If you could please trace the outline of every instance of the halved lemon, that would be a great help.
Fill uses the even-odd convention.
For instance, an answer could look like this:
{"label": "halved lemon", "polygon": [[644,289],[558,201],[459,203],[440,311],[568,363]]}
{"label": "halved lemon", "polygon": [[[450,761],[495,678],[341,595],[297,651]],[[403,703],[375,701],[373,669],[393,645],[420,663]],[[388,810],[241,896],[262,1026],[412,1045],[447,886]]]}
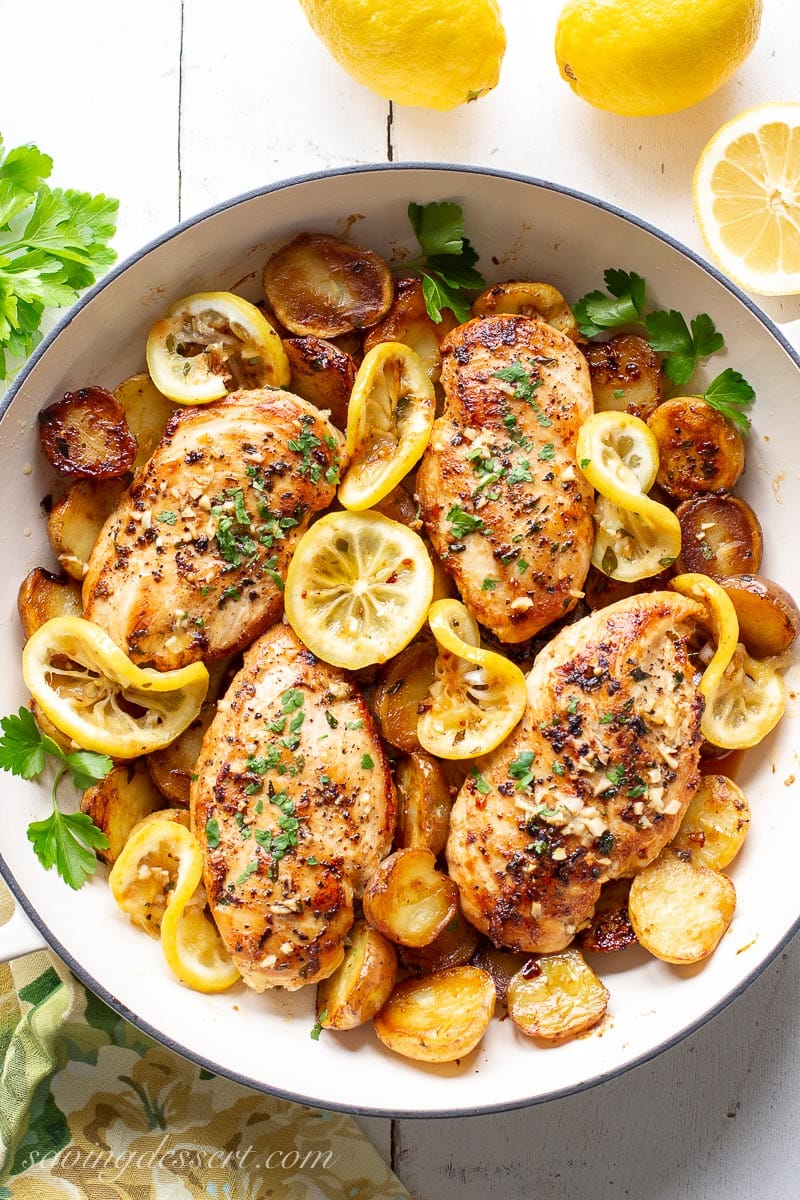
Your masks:
{"label": "halved lemon", "polygon": [[240,388],[285,387],[290,381],[290,366],[280,337],[260,311],[242,297],[226,292],[198,293],[178,301],[151,327],[146,346],[147,367],[153,382],[163,395],[179,404],[204,404],[223,397],[229,392]]}
{"label": "halved lemon", "polygon": [[202,854],[196,839],[184,825],[165,817],[155,817],[139,824],[131,833],[109,874],[109,882],[114,899],[121,909],[129,915],[133,923],[155,937],[159,938],[166,913],[174,906],[181,912],[199,885],[202,873]]}
{"label": "halved lemon", "polygon": [[302,642],[323,661],[352,670],[386,661],[400,651],[422,627],[433,595],[434,572],[426,547],[415,531],[376,512],[338,512],[327,514],[308,529],[298,543],[288,570],[284,594],[286,617]]}
{"label": "halved lemon", "polygon": [[100,627],[80,617],[55,617],[40,627],[27,641],[22,654],[22,676],[36,703],[55,726],[83,748],[126,760],[168,746],[198,715],[208,689],[209,679],[207,668],[199,662],[178,670],[163,672],[137,667]]}
{"label": "halved lemon", "polygon": [[735,653],[739,637],[738,619],[734,605],[722,586],[711,578],[700,573],[683,573],[670,581],[671,589],[704,605],[709,615],[709,619],[716,645],[713,656],[704,671],[699,687],[708,707],[714,693]]}
{"label": "halved lemon", "polygon": [[772,103],[748,109],[727,122],[710,140],[700,156],[693,178],[693,201],[697,221],[711,255],[734,281],[744,288],[763,295],[800,294],[800,103]]}
{"label": "halved lemon", "polygon": [[642,494],[649,492],[655,482],[659,466],[658,442],[646,422],[625,411],[610,410],[595,413],[580,427],[576,447],[576,456],[580,467],[589,482],[601,495],[626,508],[634,507]]}
{"label": "halved lemon", "polygon": [[594,510],[595,534],[592,552],[592,564],[611,578],[626,582],[632,582],[651,577],[673,564],[680,553],[681,543],[680,522],[670,510],[642,495],[637,503],[638,512],[631,511],[600,495],[596,501]]}
{"label": "halved lemon", "polygon": [[463,604],[451,598],[434,602],[427,619],[437,642],[438,653],[429,702],[417,725],[418,740],[425,750],[444,759],[467,759],[486,754],[504,741],[522,717],[527,699],[525,679],[520,669],[501,655],[481,648],[478,626]]}
{"label": "halved lemon", "polygon": [[377,345],[367,353],[358,371],[349,402],[346,438],[346,451],[350,464],[339,488],[339,500],[347,509],[359,511],[372,507],[386,496],[416,464],[428,443],[434,419],[435,393],[426,366],[414,350],[399,342],[385,342]]}
{"label": "halved lemon", "polygon": [[707,699],[701,725],[703,736],[713,745],[729,750],[750,748],[758,744],[777,725],[784,713],[786,704],[785,688],[782,678],[772,663],[767,660],[759,661],[748,655],[743,645],[739,644],[719,681]]}
{"label": "halved lemon", "polygon": [[201,885],[181,910],[171,904],[164,915],[161,928],[161,944],[167,962],[174,974],[186,985],[194,990],[209,994],[227,990],[239,980],[240,974],[230,957],[208,910],[205,891]]}

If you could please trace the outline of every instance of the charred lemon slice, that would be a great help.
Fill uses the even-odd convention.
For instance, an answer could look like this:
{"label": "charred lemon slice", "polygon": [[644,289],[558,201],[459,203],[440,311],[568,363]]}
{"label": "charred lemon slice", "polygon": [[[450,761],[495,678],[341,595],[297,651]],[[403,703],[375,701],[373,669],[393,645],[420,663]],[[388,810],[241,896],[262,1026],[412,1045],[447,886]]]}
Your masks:
{"label": "charred lemon slice", "polygon": [[519,668],[501,655],[481,648],[477,624],[462,604],[452,598],[433,603],[427,617],[437,643],[438,655],[426,710],[419,718],[417,732],[419,742],[428,752],[445,759],[467,759],[486,754],[506,739],[523,715],[527,696],[525,680]]}
{"label": "charred lemon slice", "polygon": [[227,951],[208,910],[205,891],[200,885],[186,905],[180,910],[171,904],[164,915],[161,928],[161,944],[167,962],[174,974],[188,987],[204,993],[216,993],[226,990],[239,980],[240,976]]}
{"label": "charred lemon slice", "polygon": [[659,466],[658,444],[655,437],[645,422],[625,411],[604,411],[593,414],[580,428],[576,448],[576,455],[580,467],[590,484],[603,496],[624,508],[630,509],[635,506],[643,494],[649,492],[655,481]]}
{"label": "charred lemon slice", "polygon": [[339,489],[339,500],[348,509],[358,511],[371,507],[384,498],[416,464],[428,443],[434,419],[435,397],[433,386],[424,364],[415,351],[398,342],[386,342],[377,345],[367,353],[358,371],[349,403],[346,437],[346,451],[350,464]]}
{"label": "charred lemon slice", "polygon": [[54,725],[83,748],[126,760],[162,748],[174,740],[197,717],[208,689],[208,670],[199,662],[178,670],[163,672],[137,667],[100,627],[80,617],[56,617],[45,623],[27,640],[22,657],[23,678],[38,706]]}
{"label": "charred lemon slice", "polygon": [[177,301],[152,327],[146,343],[147,367],[153,382],[162,395],[179,404],[204,404],[223,397],[229,392],[240,388],[253,389],[267,386],[284,387],[290,380],[290,368],[280,337],[258,309],[243,298],[228,292],[198,293]]}
{"label": "charred lemon slice", "polygon": [[630,582],[650,577],[672,565],[680,553],[681,543],[680,523],[671,510],[641,495],[638,505],[640,512],[630,511],[599,495],[594,508],[595,536],[592,552],[592,563],[605,574],[614,579]]}
{"label": "charred lemon slice", "polygon": [[376,512],[339,512],[327,514],[306,531],[296,548],[288,570],[284,594],[286,617],[298,636],[311,651],[326,662],[352,670],[389,660],[404,647],[423,625],[433,593],[434,574],[431,561],[421,537],[407,527]]}

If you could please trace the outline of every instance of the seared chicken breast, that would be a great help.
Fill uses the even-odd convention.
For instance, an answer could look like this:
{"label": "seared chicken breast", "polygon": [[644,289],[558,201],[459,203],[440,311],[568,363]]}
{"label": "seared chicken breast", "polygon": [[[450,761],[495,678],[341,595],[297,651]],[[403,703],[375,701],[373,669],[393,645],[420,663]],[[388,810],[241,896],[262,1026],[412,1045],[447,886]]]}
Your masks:
{"label": "seared chicken breast", "polygon": [[238,392],[207,406],[176,411],[151,459],[140,469],[101,532],[91,556],[83,589],[84,615],[104,628],[134,661],[168,671],[196,660],[218,659],[246,646],[281,615],[283,583],[292,551],[313,513],[328,506],[335,496],[342,438],[318,410],[299,398],[275,388]]}
{"label": "seared chicken breast", "polygon": [[249,650],[204,739],[191,790],[191,826],[203,849],[205,890],[219,931],[246,984],[258,991],[274,987],[295,989],[330,975],[342,959],[345,937],[353,921],[353,898],[361,895],[366,881],[391,848],[397,806],[389,767],[364,700],[343,672],[317,660],[283,623],[272,628]]}
{"label": "seared chicken breast", "polygon": [[426,531],[473,616],[505,643],[521,643],[570,610],[578,601],[591,559],[593,491],[576,465],[575,449],[578,430],[594,409],[587,363],[572,341],[549,325],[529,317],[504,315],[472,320],[454,330],[443,342],[442,386],[447,400],[443,414],[437,421],[417,475],[417,490]]}
{"label": "seared chicken breast", "polygon": [[639,872],[672,838],[697,787],[703,701],[696,687],[687,644],[705,614],[701,606],[677,593],[663,591],[627,598],[563,629],[538,656],[527,679],[528,703],[521,723],[504,745],[477,762],[477,776],[467,778],[452,811],[447,853],[450,874],[459,887],[464,915],[495,942],[519,951],[552,952],[564,948],[592,914],[603,881]]}

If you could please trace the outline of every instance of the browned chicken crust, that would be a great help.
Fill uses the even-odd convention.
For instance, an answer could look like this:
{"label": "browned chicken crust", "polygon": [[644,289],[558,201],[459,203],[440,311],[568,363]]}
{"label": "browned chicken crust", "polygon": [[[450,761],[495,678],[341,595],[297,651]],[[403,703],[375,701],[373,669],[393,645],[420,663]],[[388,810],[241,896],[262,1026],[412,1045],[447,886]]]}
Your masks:
{"label": "browned chicken crust", "polygon": [[205,737],[191,790],[192,828],[204,852],[204,884],[217,927],[246,984],[258,991],[280,986],[292,990],[329,976],[342,960],[345,937],[353,922],[353,900],[390,850],[396,818],[395,795],[389,767],[369,713],[357,689],[344,673],[317,660],[284,624],[270,629],[248,652]]}
{"label": "browned chicken crust", "polygon": [[327,507],[335,496],[342,437],[315,408],[289,393],[270,388],[233,393],[217,403],[174,413],[151,459],[139,471],[102,529],[91,556],[83,590],[85,616],[104,628],[134,661],[169,670],[200,659],[213,661],[245,647],[282,615],[282,588],[292,551],[314,512]]}
{"label": "browned chicken crust", "polygon": [[539,655],[527,679],[528,703],[522,722],[504,745],[477,762],[478,775],[467,779],[452,811],[447,853],[450,874],[459,887],[464,915],[497,944],[521,951],[552,952],[563,949],[591,916],[604,880],[636,874],[671,840],[699,783],[700,722],[703,706],[689,658],[688,641],[705,614],[701,606],[675,593],[662,591],[625,599],[563,629]]}
{"label": "browned chicken crust", "polygon": [[425,528],[473,616],[506,644],[524,641],[573,608],[579,598],[591,559],[593,492],[576,465],[575,450],[578,429],[594,410],[587,362],[571,340],[545,323],[525,316],[503,315],[472,320],[452,332],[443,343],[442,385],[446,400],[445,412],[436,422],[416,479]]}

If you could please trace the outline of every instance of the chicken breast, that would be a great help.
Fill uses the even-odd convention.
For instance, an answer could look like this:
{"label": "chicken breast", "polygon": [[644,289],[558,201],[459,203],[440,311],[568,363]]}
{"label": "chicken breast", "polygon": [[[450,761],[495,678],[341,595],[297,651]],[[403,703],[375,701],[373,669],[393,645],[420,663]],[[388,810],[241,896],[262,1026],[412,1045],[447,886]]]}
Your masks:
{"label": "chicken breast", "polygon": [[563,629],[538,656],[527,680],[528,705],[519,727],[503,745],[477,763],[477,777],[468,777],[453,807],[447,851],[450,874],[458,885],[464,914],[496,943],[521,951],[553,952],[564,948],[591,916],[603,881],[637,873],[671,840],[699,783],[700,722],[703,706],[688,653],[688,641],[705,615],[701,606],[675,593],[662,591],[625,599]]}
{"label": "chicken breast", "polygon": [[244,647],[281,616],[283,583],[293,548],[315,511],[327,507],[335,496],[342,438],[319,411],[299,398],[276,389],[235,392],[217,403],[174,413],[151,459],[141,468],[101,532],[90,559],[83,590],[85,616],[103,627],[134,661],[169,670],[199,659],[214,660]]}
{"label": "chicken breast", "polygon": [[473,320],[453,331],[443,342],[442,384],[447,404],[437,421],[417,475],[417,490],[426,531],[474,617],[505,643],[521,643],[570,610],[578,601],[591,559],[593,491],[576,465],[575,449],[578,430],[594,409],[587,363],[572,341],[547,324],[529,317],[504,315]]}
{"label": "chicken breast", "polygon": [[330,975],[342,959],[345,937],[353,922],[353,901],[391,847],[397,808],[390,770],[369,713],[357,689],[342,672],[314,658],[287,625],[279,624],[266,633],[248,652],[204,739],[190,796],[192,828],[204,851],[204,884],[218,929],[246,984],[258,991],[274,987],[295,989]]}

